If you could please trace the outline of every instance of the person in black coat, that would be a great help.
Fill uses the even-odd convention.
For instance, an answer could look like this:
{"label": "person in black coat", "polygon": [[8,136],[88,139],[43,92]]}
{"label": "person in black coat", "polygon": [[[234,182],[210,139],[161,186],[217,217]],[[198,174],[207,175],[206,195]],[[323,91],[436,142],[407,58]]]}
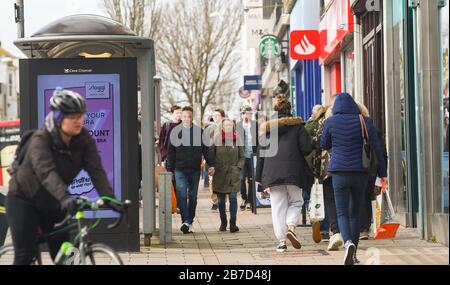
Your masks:
{"label": "person in black coat", "polygon": [[193,111],[192,107],[184,107],[182,110],[182,123],[174,128],[171,133],[168,150],[167,163],[166,167],[168,171],[173,173],[175,178],[175,186],[176,190],[177,204],[180,209],[182,224],[180,229],[184,234],[193,233],[193,222],[195,217],[197,202],[197,198],[200,176],[202,160],[202,154],[205,158],[207,163],[211,166],[209,170],[210,175],[214,175],[214,162],[209,157],[209,149],[204,143],[202,139],[203,135],[203,130],[192,123]]}
{"label": "person in black coat", "polygon": [[[29,265],[35,257],[38,227],[45,233],[52,232],[54,228],[54,224],[64,219],[66,213],[75,214],[78,208],[77,198],[71,195],[67,188],[82,169],[87,171],[97,192],[102,196],[115,197],[104,169],[94,140],[83,126],[84,118],[87,108],[84,98],[76,92],[57,89],[50,101],[51,111],[46,117],[44,127],[34,132],[29,140],[23,163],[18,168],[11,177],[6,204],[8,223],[10,227],[15,252],[14,265]],[[50,255],[54,260],[62,243],[70,238],[67,234],[60,234],[49,242]]]}
{"label": "person in black coat", "polygon": [[277,248],[277,252],[283,252],[287,250],[286,239],[290,240],[295,249],[300,249],[301,245],[295,234],[295,229],[300,215],[303,202],[302,195],[302,190],[311,186],[312,182],[308,177],[312,176],[307,174],[308,167],[304,156],[309,154],[312,150],[312,144],[310,136],[306,131],[300,118],[291,116],[291,104],[285,96],[277,96],[274,110],[278,112],[277,117],[262,124],[260,130],[260,146],[258,152],[258,157],[256,181],[262,184],[263,189],[267,189],[270,193],[271,199],[272,217],[275,234],[280,243]]}

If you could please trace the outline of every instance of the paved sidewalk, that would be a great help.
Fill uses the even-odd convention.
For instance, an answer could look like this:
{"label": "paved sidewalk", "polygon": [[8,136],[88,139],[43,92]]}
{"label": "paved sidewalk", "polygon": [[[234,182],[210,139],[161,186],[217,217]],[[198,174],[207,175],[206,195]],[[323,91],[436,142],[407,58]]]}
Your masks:
{"label": "paved sidewalk", "polygon": [[[219,232],[218,228],[220,223],[218,211],[212,211],[208,191],[200,188],[197,210],[197,216],[194,223],[194,234],[184,234],[179,230],[181,223],[179,215],[173,215],[173,242],[166,245],[160,245],[157,237],[152,238],[152,247],[142,247],[140,254],[122,254],[123,260],[128,264],[151,264],[159,265],[163,264],[176,265],[229,265],[258,264],[267,265],[272,264],[285,265],[341,265],[344,255],[344,250],[332,252],[326,251],[327,243],[316,244],[312,239],[312,232],[310,227],[297,227],[297,232],[302,244],[302,249],[296,250],[288,242],[288,251],[284,253],[275,252],[277,241],[273,232],[270,209],[258,208],[258,214],[254,215],[249,211],[238,210],[238,224],[240,231],[236,233],[224,232]],[[363,264],[393,264],[397,265],[420,264],[449,264],[449,248],[439,244],[429,243],[419,239],[416,229],[410,229],[400,228],[397,238],[386,240],[375,240],[361,241],[358,253],[358,257]]]}
{"label": "paved sidewalk", "polygon": [[[277,253],[275,249],[277,242],[273,232],[270,209],[258,209],[258,214],[254,215],[249,211],[238,210],[238,224],[240,231],[236,233],[218,232],[219,222],[219,212],[210,210],[209,191],[200,188],[197,210],[197,216],[194,223],[194,234],[182,234],[179,229],[181,224],[179,215],[173,215],[173,242],[166,245],[160,245],[157,234],[152,239],[152,245],[148,247],[141,247],[141,253],[120,253],[125,264],[152,265],[249,265],[275,265],[341,265],[344,255],[344,250],[332,252],[326,251],[327,243],[314,244],[310,227],[300,227],[296,230],[302,244],[302,249],[296,250],[288,242],[288,251],[284,253]],[[427,242],[419,239],[416,229],[410,229],[400,228],[396,239],[361,241],[358,256],[362,264],[417,265],[421,264],[438,265],[449,265],[449,248],[439,244]],[[12,257],[1,260],[0,264],[10,264],[12,261]],[[44,263],[50,264],[49,257],[44,257]],[[10,242],[9,236],[6,243]]]}

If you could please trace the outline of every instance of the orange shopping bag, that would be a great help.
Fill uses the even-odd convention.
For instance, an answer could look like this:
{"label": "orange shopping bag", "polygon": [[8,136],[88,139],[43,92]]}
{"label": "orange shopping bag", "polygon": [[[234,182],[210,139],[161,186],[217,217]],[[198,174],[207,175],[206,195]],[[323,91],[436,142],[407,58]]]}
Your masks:
{"label": "orange shopping bag", "polygon": [[174,185],[174,182],[172,182],[172,214],[178,213],[177,212],[177,202],[176,193]]}
{"label": "orange shopping bag", "polygon": [[[389,194],[387,185],[383,183],[382,188],[382,203],[380,208],[383,207],[383,203],[387,203],[386,208],[386,214],[382,221],[376,229],[375,236],[374,234],[374,239],[390,238],[394,238],[400,225],[394,219],[395,213]],[[381,216],[381,208],[378,214]]]}

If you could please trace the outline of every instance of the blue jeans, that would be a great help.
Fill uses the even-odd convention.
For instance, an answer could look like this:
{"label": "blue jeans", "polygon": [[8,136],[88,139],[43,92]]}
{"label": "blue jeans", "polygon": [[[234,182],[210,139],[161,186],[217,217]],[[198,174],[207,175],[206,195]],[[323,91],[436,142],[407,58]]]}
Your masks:
{"label": "blue jeans", "polygon": [[227,220],[226,213],[226,195],[229,195],[229,199],[230,223],[236,223],[237,209],[237,204],[238,206],[237,199],[237,194],[236,192],[232,192],[230,193],[217,193],[218,199],[218,204],[221,221],[225,221]]}
{"label": "blue jeans", "polygon": [[359,241],[360,227],[360,220],[359,213],[365,189],[366,189],[368,181],[368,176],[363,174],[359,175],[346,176],[340,175],[333,175],[332,179],[335,196],[336,210],[338,218],[338,226],[345,242],[349,240],[353,242],[357,246]]}
{"label": "blue jeans", "polygon": [[208,168],[207,170],[206,166],[202,172],[202,178],[204,178],[204,188],[208,188],[209,187],[209,183]]}
{"label": "blue jeans", "polygon": [[179,170],[175,170],[175,179],[176,187],[177,203],[181,213],[182,223],[192,224],[195,217],[195,213],[197,204],[197,199],[198,189],[200,177],[200,169],[181,169]]}
{"label": "blue jeans", "polygon": [[304,201],[303,207],[308,211],[309,204],[310,200],[311,189],[307,189],[309,190],[302,191],[302,197]]}

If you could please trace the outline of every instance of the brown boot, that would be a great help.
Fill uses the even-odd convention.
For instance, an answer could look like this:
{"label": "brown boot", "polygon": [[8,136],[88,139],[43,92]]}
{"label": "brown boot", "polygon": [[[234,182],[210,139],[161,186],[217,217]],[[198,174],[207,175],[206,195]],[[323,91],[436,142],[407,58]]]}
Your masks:
{"label": "brown boot", "polygon": [[314,242],[319,243],[321,242],[320,223],[319,221],[318,221],[312,223],[312,237],[314,241]]}

